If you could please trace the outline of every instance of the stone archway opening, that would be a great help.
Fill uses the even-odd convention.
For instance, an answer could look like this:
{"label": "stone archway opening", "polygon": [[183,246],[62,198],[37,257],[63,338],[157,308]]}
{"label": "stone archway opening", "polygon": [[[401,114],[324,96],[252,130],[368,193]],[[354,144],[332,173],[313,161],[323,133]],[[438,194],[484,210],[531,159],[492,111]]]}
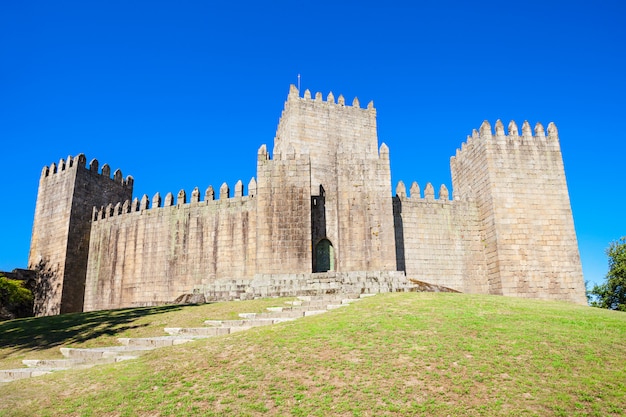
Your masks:
{"label": "stone archway opening", "polygon": [[335,262],[334,249],[332,243],[327,239],[321,239],[317,244],[315,248],[315,265],[314,272],[320,272],[335,271]]}

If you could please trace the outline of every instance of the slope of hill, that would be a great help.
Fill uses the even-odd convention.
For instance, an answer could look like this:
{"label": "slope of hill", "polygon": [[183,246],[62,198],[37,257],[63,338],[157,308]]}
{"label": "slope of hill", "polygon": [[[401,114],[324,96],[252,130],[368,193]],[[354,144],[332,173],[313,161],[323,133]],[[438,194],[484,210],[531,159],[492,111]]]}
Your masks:
{"label": "slope of hill", "polygon": [[[411,415],[458,416],[492,415],[623,416],[626,402],[626,314],[563,303],[488,296],[441,293],[398,293],[379,295],[325,314],[154,351],[136,360],[79,371],[68,371],[0,386],[0,416],[50,415],[125,416],[259,415],[328,416]],[[283,299],[276,299],[157,310],[124,310],[128,316],[133,311],[145,312],[100,332],[101,337],[84,342],[73,332],[70,343],[97,343],[119,332],[128,335],[170,325],[174,322],[216,318],[270,305],[282,305]],[[33,344],[11,342],[28,327],[36,327],[37,320],[68,320],[63,317],[14,321],[10,327],[0,328],[3,344],[11,349],[0,350],[0,361],[19,357],[22,349],[32,354]],[[98,328],[94,314],[105,320],[117,311],[74,316],[75,321],[90,320],[89,329]]]}

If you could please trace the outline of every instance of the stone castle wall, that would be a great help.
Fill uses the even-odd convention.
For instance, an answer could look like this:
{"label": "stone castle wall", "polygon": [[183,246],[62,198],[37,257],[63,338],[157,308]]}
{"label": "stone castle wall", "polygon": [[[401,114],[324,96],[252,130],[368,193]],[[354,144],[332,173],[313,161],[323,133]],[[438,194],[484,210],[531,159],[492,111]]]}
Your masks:
{"label": "stone castle wall", "polygon": [[520,135],[513,121],[506,136],[501,122],[497,121],[494,135],[488,122],[472,134],[451,159],[453,199],[444,185],[435,199],[435,189],[428,183],[422,196],[416,183],[411,186],[409,195],[401,182],[392,197],[389,149],[378,142],[374,104],[361,108],[357,98],[348,106],[343,96],[313,97],[307,89],[302,98],[292,85],[278,125],[271,157],[265,144],[258,149],[257,178],[250,181],[246,196],[239,181],[232,197],[226,183],[220,187],[218,200],[211,186],[202,197],[196,188],[188,201],[184,191],[163,198],[159,195],[132,200],[132,177],[123,180],[118,170],[111,180],[108,165],[98,174],[97,160],[87,170],[83,155],[43,170],[40,185],[31,246],[30,266],[43,260],[54,273],[55,292],[51,295],[46,315],[81,309],[89,310],[168,303],[199,289],[213,297],[235,298],[263,294],[292,294],[323,290],[327,278],[333,290],[346,287],[340,281],[350,281],[349,289],[407,289],[411,279],[460,291],[586,302],[578,250],[556,127],[549,125],[547,136],[539,123],[533,136],[526,122]]}
{"label": "stone castle wall", "polygon": [[381,145],[379,158],[354,161],[348,153],[339,153],[337,167],[338,187],[338,197],[337,206],[339,225],[339,234],[337,244],[338,271],[396,270],[395,253],[395,235],[393,225],[393,206],[391,198],[391,179],[388,147]]}
{"label": "stone castle wall", "polygon": [[258,152],[257,170],[259,179],[258,184],[258,202],[257,208],[258,220],[256,233],[258,242],[257,251],[257,273],[300,273],[311,270],[311,247],[310,243],[311,229],[310,184],[310,160],[307,154],[284,153],[271,160],[264,145]]}
{"label": "stone castle wall", "polygon": [[249,186],[248,196],[244,196],[241,181],[237,184],[234,198],[230,198],[228,187],[224,184],[220,190],[220,198],[215,201],[212,186],[205,193],[204,200],[200,202],[200,195],[196,188],[189,203],[184,192],[180,192],[175,204],[173,195],[168,194],[162,204],[160,195],[155,195],[149,208],[147,195],[142,200],[104,208],[96,212],[92,228],[89,258],[86,278],[85,311],[126,306],[139,306],[163,304],[175,300],[179,295],[191,293],[196,286],[208,284],[219,277],[253,278],[256,266],[256,210],[257,206],[255,183],[253,179]]}
{"label": "stone castle wall", "polygon": [[469,293],[488,293],[488,286],[485,278],[487,267],[484,251],[484,241],[481,224],[475,202],[470,200],[450,200],[446,186],[441,186],[437,200],[431,183],[427,185],[422,198],[418,184],[413,182],[408,197],[404,184],[399,182],[394,200],[394,217],[396,236],[397,259],[398,269],[406,271],[407,277]]}

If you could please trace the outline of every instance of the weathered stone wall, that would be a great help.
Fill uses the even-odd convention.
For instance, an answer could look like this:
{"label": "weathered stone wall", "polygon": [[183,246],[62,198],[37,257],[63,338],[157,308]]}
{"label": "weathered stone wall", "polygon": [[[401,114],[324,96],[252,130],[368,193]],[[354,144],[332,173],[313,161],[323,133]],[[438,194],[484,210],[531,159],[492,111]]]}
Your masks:
{"label": "weathered stone wall", "polygon": [[361,271],[366,270],[391,271],[395,270],[395,238],[393,224],[393,208],[391,196],[391,183],[389,161],[389,151],[383,143],[380,150],[380,159],[353,159],[350,153],[342,152],[338,155],[337,167],[338,189],[338,219],[339,229],[337,257],[337,271]]}
{"label": "weathered stone wall", "polygon": [[257,167],[258,174],[257,237],[257,258],[256,269],[258,273],[295,273],[310,272],[312,263],[311,244],[311,209],[310,178],[311,166],[308,154],[295,154],[290,152],[275,155],[275,159],[270,160],[264,144],[259,151]]}
{"label": "weathered stone wall", "polygon": [[412,184],[408,197],[403,182],[398,184],[394,202],[394,218],[396,237],[396,248],[398,269],[406,272],[407,277],[469,293],[488,293],[488,286],[485,277],[487,269],[484,248],[484,242],[477,208],[474,202],[469,200],[449,200],[447,188],[441,186],[437,200],[431,183],[427,185],[422,198],[420,194],[420,189],[416,182]]}
{"label": "weathered stone wall", "polygon": [[109,166],[105,164],[99,173],[98,161],[93,159],[87,168],[85,155],[80,154],[74,158],[70,157],[43,169],[40,180],[29,257],[29,268],[41,270],[50,279],[49,286],[50,295],[41,306],[34,307],[42,315],[49,315],[70,312],[82,311],[87,259],[88,255],[92,207],[132,198],[133,177],[123,179],[121,171],[117,170],[112,179]]}
{"label": "weathered stone wall", "polygon": [[383,145],[379,156],[376,123],[376,111],[371,101],[365,110],[361,108],[358,99],[354,99],[351,106],[347,106],[342,95],[336,100],[331,92],[324,102],[320,92],[313,99],[308,89],[301,98],[297,89],[292,85],[277,130],[274,147],[275,159],[284,158],[284,155],[310,155],[310,195],[319,196],[322,189],[324,207],[316,209],[316,218],[323,219],[323,224],[314,224],[310,239],[310,252],[323,239],[328,239],[333,246],[335,259],[334,268],[339,271],[380,270],[395,270],[395,244],[393,229],[389,159],[387,146]]}
{"label": "weathered stone wall", "polygon": [[[497,260],[496,232],[492,210],[493,204],[491,190],[493,186],[492,178],[489,174],[487,143],[480,141],[474,141],[472,137],[468,137],[467,143],[463,143],[461,150],[457,150],[456,157],[451,157],[451,170],[454,195],[463,199],[474,199],[478,212],[478,216],[481,226],[482,237],[484,241],[484,254],[487,264],[487,272],[485,276],[489,294],[502,294],[501,278]],[[463,155],[462,161],[467,161],[464,163],[460,162],[459,155]]]}
{"label": "weathered stone wall", "polygon": [[455,191],[461,196],[474,196],[477,202],[486,239],[490,289],[491,293],[523,297],[570,300],[582,304],[586,303],[584,284],[576,237],[557,131],[553,123],[549,124],[547,136],[541,124],[536,124],[534,137],[528,124],[524,122],[521,136],[514,122],[509,125],[509,133],[505,136],[503,124],[498,120],[494,135],[488,122],[483,123],[479,132],[475,131],[463,147],[451,161],[452,174]]}
{"label": "weathered stone wall", "polygon": [[241,183],[237,184],[234,197],[230,198],[228,187],[224,184],[220,190],[220,199],[215,201],[212,187],[207,190],[204,201],[199,201],[199,193],[195,190],[188,204],[184,192],[180,192],[175,205],[173,195],[167,194],[163,207],[158,193],[154,198],[150,209],[146,195],[141,202],[136,200],[131,204],[99,211],[93,224],[85,294],[85,311],[132,306],[157,305],[172,302],[181,295],[191,293],[195,287],[211,284],[218,277],[253,278],[256,266],[256,184],[253,179],[250,183],[248,196],[244,196]]}
{"label": "weathered stone wall", "polygon": [[65,266],[72,198],[76,174],[76,169],[67,169],[63,159],[58,166],[54,163],[43,169],[40,179],[33,226],[28,264],[30,269],[44,268],[50,271],[49,288],[49,294],[47,298],[39,309],[43,315],[51,315],[60,314],[61,304],[61,295]]}

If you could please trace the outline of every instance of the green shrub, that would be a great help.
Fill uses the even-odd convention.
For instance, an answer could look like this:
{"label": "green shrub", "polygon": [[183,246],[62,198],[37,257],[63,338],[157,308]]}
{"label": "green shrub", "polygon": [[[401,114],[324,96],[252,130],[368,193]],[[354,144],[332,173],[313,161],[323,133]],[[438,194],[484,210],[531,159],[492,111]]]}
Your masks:
{"label": "green shrub", "polygon": [[10,279],[0,275],[0,319],[7,319],[32,316],[33,306],[33,295],[31,291],[25,287],[23,281]]}

